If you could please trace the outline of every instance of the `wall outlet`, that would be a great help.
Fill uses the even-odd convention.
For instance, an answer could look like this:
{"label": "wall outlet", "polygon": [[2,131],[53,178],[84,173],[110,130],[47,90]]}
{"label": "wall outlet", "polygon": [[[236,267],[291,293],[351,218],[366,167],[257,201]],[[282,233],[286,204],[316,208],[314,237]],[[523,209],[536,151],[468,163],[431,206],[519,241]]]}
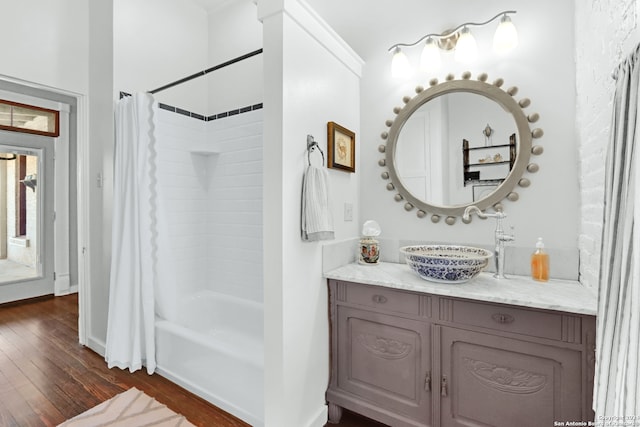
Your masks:
{"label": "wall outlet", "polygon": [[353,204],[351,203],[345,202],[344,205],[344,221],[353,221]]}

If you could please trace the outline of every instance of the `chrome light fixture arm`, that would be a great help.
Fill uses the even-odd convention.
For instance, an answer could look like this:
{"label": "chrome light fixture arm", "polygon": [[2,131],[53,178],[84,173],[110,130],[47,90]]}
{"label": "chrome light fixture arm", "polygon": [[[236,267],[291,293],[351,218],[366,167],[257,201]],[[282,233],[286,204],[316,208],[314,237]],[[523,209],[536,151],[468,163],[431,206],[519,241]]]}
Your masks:
{"label": "chrome light fixture arm", "polygon": [[395,51],[398,47],[411,47],[415,46],[429,38],[435,38],[439,40],[447,38],[461,30],[466,27],[471,26],[477,26],[477,27],[486,25],[494,21],[498,18],[505,15],[514,14],[518,12],[514,10],[507,10],[499,13],[490,19],[480,23],[470,22],[464,23],[458,26],[454,30],[449,31],[445,34],[438,34],[434,33],[428,34],[423,36],[414,43],[399,43],[395,44],[388,49],[389,52]]}

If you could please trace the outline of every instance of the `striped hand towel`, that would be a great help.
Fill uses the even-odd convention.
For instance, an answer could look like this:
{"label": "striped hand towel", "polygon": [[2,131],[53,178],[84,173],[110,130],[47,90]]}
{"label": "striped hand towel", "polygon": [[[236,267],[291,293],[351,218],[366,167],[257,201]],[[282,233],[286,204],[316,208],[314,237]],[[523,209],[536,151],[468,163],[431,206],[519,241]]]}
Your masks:
{"label": "striped hand towel", "polygon": [[334,239],[334,230],[331,212],[329,204],[328,183],[328,175],[325,169],[317,167],[313,165],[309,165],[306,170],[303,180],[302,199],[301,224],[302,237],[303,241],[310,241],[329,240]]}

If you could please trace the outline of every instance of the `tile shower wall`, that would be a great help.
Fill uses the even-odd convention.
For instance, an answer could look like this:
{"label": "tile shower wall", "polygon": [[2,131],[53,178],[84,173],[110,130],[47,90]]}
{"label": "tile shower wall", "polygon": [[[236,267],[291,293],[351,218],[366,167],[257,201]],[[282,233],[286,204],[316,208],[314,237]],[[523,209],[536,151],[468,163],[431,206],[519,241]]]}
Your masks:
{"label": "tile shower wall", "polygon": [[218,153],[210,156],[208,183],[207,226],[207,244],[206,249],[209,256],[206,266],[209,279],[207,286],[213,290],[261,302],[263,301],[262,248],[262,197],[263,165],[262,110],[257,110],[206,123],[207,133],[207,146]]}
{"label": "tile shower wall", "polygon": [[156,125],[157,153],[159,253],[158,267],[160,276],[167,286],[163,286],[163,297],[175,302],[175,297],[203,288],[205,277],[204,267],[208,262],[206,236],[208,199],[206,175],[207,171],[207,157],[192,153],[196,148],[202,146],[206,139],[205,122],[164,110],[158,108]]}
{"label": "tile shower wall", "polygon": [[261,302],[263,298],[262,269],[262,108],[207,122],[160,108],[157,112],[156,134],[157,142],[158,264],[161,287],[157,293],[159,314],[166,319],[175,319],[175,303],[180,297],[200,290],[207,289]]}

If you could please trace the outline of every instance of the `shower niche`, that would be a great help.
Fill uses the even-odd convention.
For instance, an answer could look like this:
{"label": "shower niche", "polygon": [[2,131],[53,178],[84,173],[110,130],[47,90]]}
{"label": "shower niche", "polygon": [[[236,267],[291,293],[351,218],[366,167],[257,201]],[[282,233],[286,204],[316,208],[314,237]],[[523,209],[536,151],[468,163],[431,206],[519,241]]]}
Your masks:
{"label": "shower niche", "polygon": [[202,147],[191,149],[190,151],[194,169],[200,185],[203,190],[209,190],[209,181],[212,174],[212,171],[215,167],[221,151],[210,148]]}

